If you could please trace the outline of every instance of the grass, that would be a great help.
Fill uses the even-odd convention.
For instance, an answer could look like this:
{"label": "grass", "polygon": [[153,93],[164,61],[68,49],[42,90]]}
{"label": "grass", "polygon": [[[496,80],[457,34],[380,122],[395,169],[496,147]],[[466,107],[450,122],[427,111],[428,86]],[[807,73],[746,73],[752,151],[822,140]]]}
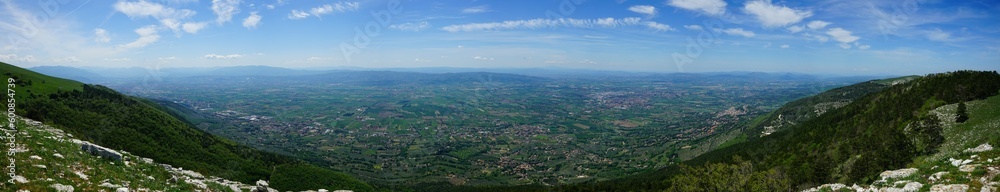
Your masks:
{"label": "grass", "polygon": [[[60,90],[65,91],[78,90],[82,90],[82,83],[66,79],[51,77],[2,62],[0,62],[0,77],[2,77],[3,84],[6,85],[9,77],[10,78],[14,77],[23,82],[14,88],[16,94],[15,99],[19,100],[23,100],[31,94],[47,96]],[[30,81],[31,85],[24,86],[29,82]],[[30,86],[30,90],[26,88]]]}
{"label": "grass", "polygon": [[[51,185],[56,184],[69,185],[80,191],[107,191],[116,189],[100,186],[103,183],[121,186],[126,186],[131,189],[147,189],[169,191],[187,191],[196,190],[195,186],[183,183],[171,183],[167,181],[171,177],[171,173],[156,164],[139,163],[138,156],[126,155],[133,161],[127,165],[122,162],[116,162],[82,152],[78,144],[70,142],[70,138],[45,130],[38,126],[30,126],[18,120],[17,124],[19,132],[16,136],[16,143],[25,147],[28,151],[18,153],[14,156],[17,174],[26,178],[30,182],[15,184],[16,188],[34,191],[47,191],[52,190]],[[8,165],[10,161],[6,158],[0,161],[4,165]]]}

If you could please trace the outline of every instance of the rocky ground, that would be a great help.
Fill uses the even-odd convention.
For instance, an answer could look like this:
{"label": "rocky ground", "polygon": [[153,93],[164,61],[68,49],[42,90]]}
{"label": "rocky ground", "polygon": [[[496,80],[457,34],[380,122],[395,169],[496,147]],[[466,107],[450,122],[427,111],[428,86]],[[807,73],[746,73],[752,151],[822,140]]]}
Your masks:
{"label": "rocky ground", "polygon": [[[13,183],[6,182],[0,183],[0,188],[13,189],[20,191],[58,191],[62,192],[83,191],[237,191],[278,191],[268,187],[267,181],[258,181],[252,185],[211,176],[206,176],[194,171],[156,162],[152,159],[140,157],[127,152],[103,148],[89,143],[73,138],[73,135],[65,133],[61,130],[27,118],[20,118],[17,132],[14,136],[17,147],[11,150],[15,152],[14,161],[16,175],[11,179]],[[6,158],[0,161],[4,165],[9,165],[10,161]],[[9,138],[4,137],[2,141],[9,142]],[[94,152],[95,147],[100,148],[99,152]],[[334,192],[346,192],[346,190],[338,190]],[[5,176],[8,169],[4,169]],[[315,191],[329,191],[324,189]]]}

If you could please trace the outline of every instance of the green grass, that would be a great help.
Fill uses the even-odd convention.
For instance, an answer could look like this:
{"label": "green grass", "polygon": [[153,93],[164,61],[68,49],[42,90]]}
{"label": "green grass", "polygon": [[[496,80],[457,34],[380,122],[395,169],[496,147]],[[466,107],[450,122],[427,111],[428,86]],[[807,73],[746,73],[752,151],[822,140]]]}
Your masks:
{"label": "green grass", "polygon": [[[58,92],[60,90],[65,91],[78,90],[82,90],[82,83],[70,80],[48,76],[2,62],[0,62],[0,76],[4,85],[8,84],[8,78],[16,78],[18,81],[14,89],[16,94],[15,99],[22,100],[32,94],[43,96]],[[6,96],[6,90],[4,94]]]}
{"label": "green grass", "polygon": [[[940,152],[927,159],[929,161],[938,161],[958,155],[965,149],[972,148],[985,143],[989,143],[994,146],[1000,145],[1000,130],[996,130],[1000,125],[1000,95],[981,100],[967,102],[969,116],[969,120],[963,123],[955,123],[953,119],[948,119],[942,118],[942,121],[951,126],[951,128],[947,128],[942,131],[945,141],[938,149]],[[935,109],[935,112],[952,116],[956,113],[957,104],[950,104]]]}
{"label": "green grass", "polygon": [[[73,186],[77,191],[112,191],[116,189],[99,186],[105,181],[114,185],[122,185],[127,182],[130,189],[138,189],[142,188],[169,191],[189,191],[196,190],[195,186],[182,183],[171,183],[166,180],[172,177],[170,173],[158,165],[154,164],[139,163],[137,156],[125,155],[134,160],[129,165],[81,152],[79,145],[71,142],[68,137],[63,137],[35,126],[30,126],[18,120],[17,125],[19,132],[16,136],[16,143],[25,147],[29,151],[18,153],[13,157],[17,168],[16,172],[30,181],[8,189],[24,189],[32,191],[48,191],[53,189],[49,185],[60,184]],[[8,158],[2,158],[0,162],[4,165],[9,165]],[[76,172],[83,174],[86,178],[79,176]],[[30,158],[33,156],[41,157],[41,159]],[[62,158],[56,157],[56,153],[62,156]],[[2,121],[6,124],[6,118]],[[4,185],[12,185],[8,183]]]}

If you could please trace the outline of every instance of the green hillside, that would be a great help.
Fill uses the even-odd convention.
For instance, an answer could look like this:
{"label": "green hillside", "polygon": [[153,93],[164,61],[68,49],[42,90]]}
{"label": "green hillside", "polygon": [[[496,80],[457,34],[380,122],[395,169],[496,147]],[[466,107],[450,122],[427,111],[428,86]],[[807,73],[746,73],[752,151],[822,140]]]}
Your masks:
{"label": "green hillside", "polygon": [[[737,166],[752,161],[753,173],[772,172],[777,175],[767,177],[777,179],[764,181],[786,183],[793,189],[813,186],[823,183],[870,183],[878,178],[878,172],[904,167],[919,156],[936,153],[943,139],[937,117],[927,112],[942,105],[977,99],[983,99],[997,94],[1000,89],[1000,76],[995,72],[958,71],[949,73],[931,75],[894,86],[880,92],[868,95],[839,109],[827,113],[762,139],[711,152],[686,163],[703,166],[689,167],[669,182],[680,190],[685,186],[708,187],[713,181],[724,177],[695,177],[699,171],[714,170],[722,164],[704,164],[710,162],[727,162]],[[749,178],[753,174],[744,174]]]}
{"label": "green hillside", "polygon": [[[289,179],[271,177],[282,174],[273,172],[273,167],[290,163],[296,164],[300,161],[288,157],[260,151],[202,131],[158,108],[155,103],[139,98],[124,95],[100,85],[85,85],[78,82],[55,78],[39,74],[4,63],[0,63],[0,69],[3,73],[3,78],[16,78],[18,83],[17,115],[37,120],[63,130],[80,138],[106,147],[127,151],[139,156],[146,157],[178,167],[203,173],[246,183],[252,183],[258,180]],[[341,182],[356,184],[340,186],[369,186],[352,178]],[[352,189],[362,191],[370,191],[370,187]],[[296,180],[303,178],[290,178]]]}
{"label": "green hillside", "polygon": [[[42,74],[5,63],[0,62],[0,74],[5,85],[8,83],[8,78],[13,78],[15,81],[15,87],[14,89],[16,94],[15,99],[19,100],[23,100],[30,97],[31,95],[42,96],[46,96],[59,91],[63,91],[82,90],[83,83],[65,79],[53,77]],[[25,89],[29,87],[31,89]]]}

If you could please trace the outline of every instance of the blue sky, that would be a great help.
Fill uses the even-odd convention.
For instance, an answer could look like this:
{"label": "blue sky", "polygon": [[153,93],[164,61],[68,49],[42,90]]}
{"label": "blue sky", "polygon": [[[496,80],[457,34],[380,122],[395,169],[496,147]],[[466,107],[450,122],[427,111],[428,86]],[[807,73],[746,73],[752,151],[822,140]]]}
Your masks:
{"label": "blue sky", "polygon": [[453,67],[498,68],[556,67],[610,70],[670,72],[746,71],[850,74],[921,74],[963,69],[997,70],[1000,65],[1000,1],[876,0],[765,1],[759,0],[671,0],[649,1],[623,0],[520,0],[498,1],[474,0],[434,1],[386,0],[337,1],[317,0],[165,0],[79,1],[57,0],[24,1],[0,0],[0,60],[24,67],[49,65],[119,67],[195,67],[263,65],[293,68],[325,68],[347,66],[374,68],[403,67]]}

